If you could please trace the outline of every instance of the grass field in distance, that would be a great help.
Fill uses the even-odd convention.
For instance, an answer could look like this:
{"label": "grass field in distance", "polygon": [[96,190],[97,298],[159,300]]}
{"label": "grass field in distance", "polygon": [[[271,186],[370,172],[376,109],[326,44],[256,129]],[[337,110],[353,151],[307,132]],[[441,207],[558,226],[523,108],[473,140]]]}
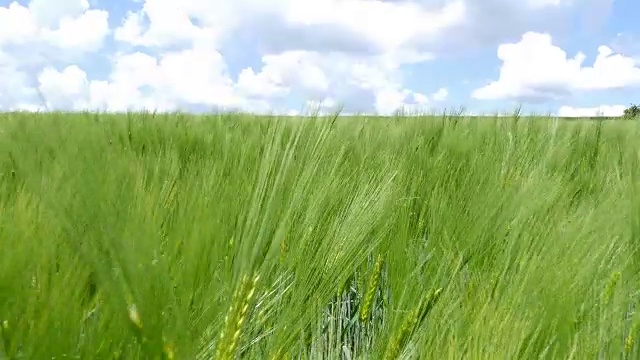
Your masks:
{"label": "grass field in distance", "polygon": [[0,115],[0,359],[597,359],[639,359],[640,312],[640,124],[636,121],[565,121],[549,118],[377,117],[337,118],[256,117],[242,114],[193,117],[179,114],[13,114]]}

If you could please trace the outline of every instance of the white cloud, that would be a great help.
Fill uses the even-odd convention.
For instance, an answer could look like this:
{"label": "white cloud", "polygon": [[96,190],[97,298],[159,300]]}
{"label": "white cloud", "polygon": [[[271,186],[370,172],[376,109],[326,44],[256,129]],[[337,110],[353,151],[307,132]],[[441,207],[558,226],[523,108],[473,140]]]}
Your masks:
{"label": "white cloud", "polygon": [[246,68],[241,71],[238,77],[238,85],[239,89],[249,96],[256,96],[277,97],[287,95],[290,91],[290,87],[284,85],[284,80],[282,77],[282,71],[274,67],[274,65],[267,63],[260,73],[256,73],[253,68]]}
{"label": "white cloud", "polygon": [[88,0],[57,0],[54,2],[47,0],[31,0],[28,5],[28,9],[31,14],[38,25],[50,28],[55,28],[65,19],[80,17],[90,8]]}
{"label": "white cloud", "polygon": [[16,104],[23,103],[37,95],[37,93],[30,83],[28,73],[17,68],[13,64],[7,63],[2,59],[2,54],[0,51],[0,110],[15,108]]}
{"label": "white cloud", "polygon": [[[270,110],[283,104],[306,103],[345,104],[348,112],[375,111],[389,113],[401,108],[419,109],[434,106],[448,98],[449,92],[445,87],[429,94],[411,88],[406,84],[405,71],[406,65],[427,64],[441,53],[475,44],[489,44],[527,29],[558,22],[557,11],[585,1],[603,2],[608,0],[527,0],[524,4],[506,0],[486,0],[483,5],[467,0],[320,0],[311,2],[299,0],[184,0],[180,2],[165,0],[143,0],[116,22],[119,26],[109,30],[107,11],[94,8],[92,0],[63,0],[57,1],[31,0],[27,7],[14,2],[0,10],[0,27],[0,74],[6,74],[6,83],[23,87],[0,99],[2,109],[32,104],[36,87],[53,107],[119,110],[146,107],[169,109],[191,106],[237,108],[252,111]],[[110,60],[110,68],[98,71],[88,61],[76,62],[86,53]],[[236,79],[227,66],[238,60],[253,64],[240,70]],[[118,48],[100,54],[104,39],[111,34]],[[610,80],[612,69],[604,68],[605,72],[589,75],[596,86],[603,76]],[[249,54],[260,57],[261,62],[246,58]],[[2,83],[0,95],[11,89]],[[447,85],[426,83],[428,87]],[[491,21],[497,17],[505,21]]]}
{"label": "white cloud", "polygon": [[109,31],[108,24],[108,12],[103,10],[89,10],[87,1],[64,0],[62,4],[37,0],[33,0],[28,7],[23,6],[16,2],[12,2],[8,7],[0,7],[0,23],[4,25],[0,26],[0,44],[13,44],[25,47],[40,47],[44,44],[52,45],[60,50],[72,49],[87,50],[95,50],[101,45],[103,40]]}
{"label": "white cloud", "polygon": [[193,24],[188,13],[182,9],[166,1],[154,1],[146,1],[143,9],[139,12],[128,12],[121,25],[115,30],[114,38],[119,41],[141,46],[165,47],[183,43],[189,43],[203,39],[209,40],[211,46],[218,38],[218,30],[213,27],[199,27]]}
{"label": "white cloud", "polygon": [[194,48],[180,51],[164,54],[159,61],[156,71],[157,75],[160,80],[158,88],[172,98],[192,104],[201,104],[225,106],[241,106],[243,99],[236,94],[233,88],[233,83],[228,74],[225,61],[219,52],[211,49],[201,48]]}
{"label": "white cloud", "polygon": [[322,0],[313,2],[305,1],[291,1],[284,15],[286,22],[297,25],[322,25],[337,26],[353,32],[370,42],[383,51],[388,51],[401,48],[418,37],[434,37],[439,35],[444,31],[465,21],[466,13],[466,6],[464,1],[456,0],[448,2],[438,10],[428,10],[416,2],[398,2],[392,3],[380,1],[350,0]]}
{"label": "white cloud", "polygon": [[112,71],[107,79],[99,80],[88,80],[86,72],[73,64],[60,71],[53,68],[46,68],[38,75],[39,89],[48,101],[51,108],[59,108],[64,107],[78,110],[95,109],[106,111],[120,111],[136,109],[172,110],[191,105],[195,105],[216,108],[260,110],[264,111],[268,110],[268,104],[264,101],[252,101],[246,98],[235,88],[234,83],[228,74],[225,62],[221,54],[213,49],[196,47],[190,49],[167,52],[161,55],[155,56],[139,52],[115,55],[112,62]]}
{"label": "white cloud", "polygon": [[321,94],[329,91],[329,81],[325,73],[318,62],[318,54],[301,51],[291,51],[276,55],[267,55],[262,57],[263,66],[260,72],[256,73],[253,68],[246,68],[241,71],[238,78],[238,86],[241,91],[250,96],[258,96],[267,97],[287,95],[290,90],[290,86],[295,84],[302,88],[309,93]]}
{"label": "white cloud", "polygon": [[334,108],[339,104],[346,104],[346,111],[369,112],[373,109],[378,113],[389,114],[401,108],[418,110],[431,106],[446,99],[449,90],[442,88],[430,95],[414,91],[403,86],[401,73],[382,58],[358,58],[337,54],[322,54],[314,52],[296,51],[264,56],[261,69],[246,68],[241,71],[236,82],[230,77],[223,57],[217,50],[198,46],[187,49],[167,52],[155,56],[139,52],[116,55],[112,61],[112,71],[106,79],[88,80],[85,72],[77,66],[72,65],[60,70],[47,68],[39,74],[39,89],[53,109],[63,107],[78,109],[122,110],[138,108],[143,105],[166,109],[192,105],[227,108],[238,108],[253,111],[274,111],[274,100],[294,93],[309,106],[321,103],[323,107]]}
{"label": "white cloud", "polygon": [[[513,5],[511,0],[490,0],[488,6],[477,6],[466,0],[420,1],[358,0],[321,0],[312,2],[297,0],[247,0],[232,2],[217,0],[188,0],[178,3],[165,0],[145,0],[139,11],[129,13],[114,33],[114,38],[120,42],[163,49],[172,47],[179,46],[187,47],[177,62],[196,68],[206,63],[210,69],[223,69],[226,59],[204,55],[201,60],[188,60],[190,46],[202,48],[208,43],[209,51],[219,53],[221,47],[231,44],[240,47],[247,44],[262,51],[262,64],[241,69],[235,83],[226,71],[194,78],[177,66],[169,73],[171,67],[156,65],[154,77],[165,80],[162,84],[145,84],[153,94],[160,94],[178,103],[231,104],[239,106],[257,101],[270,103],[287,98],[315,101],[334,99],[357,111],[374,109],[382,113],[394,112],[398,107],[427,107],[447,99],[448,91],[444,88],[429,96],[404,85],[403,66],[427,62],[435,57],[434,51],[445,49],[451,40],[463,41],[468,44],[492,41],[531,24],[530,19],[548,19],[549,12],[540,17],[534,15],[572,5],[565,0],[528,0],[525,5]],[[503,19],[515,19],[506,25],[501,22],[485,21],[498,15]],[[201,95],[202,91],[219,93],[217,101]],[[191,80],[194,86],[182,85]]]}
{"label": "white cloud", "polygon": [[[320,0],[311,2],[298,0],[246,0],[233,2],[218,0],[189,0],[181,2],[162,0],[146,0],[139,12],[128,14],[126,19],[116,31],[116,39],[134,44],[156,45],[160,46],[191,38],[194,32],[204,29],[216,33],[217,38],[234,41],[235,31],[241,28],[248,29],[253,34],[259,34],[260,41],[276,52],[297,49],[304,50],[344,50],[348,48],[385,53],[410,49],[416,40],[434,39],[453,27],[465,23],[466,7],[464,0],[450,0],[438,8],[428,7],[419,2],[407,1],[393,3],[376,0]],[[282,41],[288,44],[280,48]]]}
{"label": "white cloud", "polygon": [[[26,7],[14,1],[5,7],[0,7],[0,60],[0,109],[30,109],[38,106],[32,104],[40,102],[36,88],[38,82],[37,74],[54,62],[76,59],[82,55],[99,49],[109,32],[108,23],[108,12],[103,10],[90,9],[87,0],[63,0],[55,2],[47,2],[40,0],[32,0]],[[44,72],[46,82],[50,73]],[[55,95],[55,101],[60,101],[59,95]],[[69,68],[72,74],[74,68]]]}
{"label": "white cloud", "polygon": [[81,101],[81,97],[85,95],[89,84],[88,83],[86,73],[75,65],[67,66],[61,73],[52,67],[45,68],[38,76],[39,90],[45,98],[47,102],[47,107],[58,106],[69,106],[73,108],[81,107],[85,104],[72,103]]}
{"label": "white cloud", "polygon": [[[117,57],[114,66],[115,71],[112,75],[112,82],[96,80],[88,81],[86,72],[75,65],[68,66],[61,71],[51,67],[45,68],[38,76],[38,88],[46,100],[48,109],[57,109],[64,108],[76,110],[93,109],[111,111],[120,111],[143,108],[142,104],[150,102],[141,95],[139,88],[149,81],[151,73],[147,72],[149,65],[155,66],[155,59],[147,57],[143,54],[135,53],[128,57]],[[161,107],[159,103],[154,107]]]}
{"label": "white cloud", "polygon": [[558,28],[570,19],[565,9],[582,5],[607,4],[608,0],[528,0],[522,3],[511,0],[487,0],[480,2],[465,0],[319,0],[315,1],[291,0],[184,0],[180,2],[164,0],[145,0],[140,10],[129,14],[123,24],[116,31],[116,40],[139,45],[163,46],[176,41],[186,41],[199,29],[207,29],[221,43],[238,43],[242,38],[258,44],[267,53],[277,53],[293,50],[318,51],[322,52],[337,51],[362,54],[431,53],[435,50],[457,51],[472,46],[492,45],[496,42],[531,29]]}
{"label": "white cloud", "polygon": [[431,105],[436,101],[444,101],[449,93],[445,87],[430,96],[425,95],[407,88],[403,84],[403,78],[401,70],[396,62],[383,55],[378,57],[304,51],[289,51],[278,54],[267,55],[262,58],[263,64],[261,69],[246,68],[241,71],[237,84],[238,91],[247,96],[262,98],[280,97],[294,94],[313,101],[329,99],[345,104],[347,111],[370,111],[372,106],[378,113],[391,113],[402,107]]}
{"label": "white cloud", "polygon": [[526,101],[538,101],[550,99],[557,99],[577,91],[617,89],[640,85],[640,68],[635,66],[633,59],[614,53],[608,46],[599,46],[598,55],[591,66],[582,66],[587,57],[581,51],[571,58],[567,58],[566,52],[558,46],[553,45],[551,35],[542,33],[529,32],[524,34],[519,42],[503,44],[498,47],[498,57],[502,62],[499,78],[485,86],[473,91],[472,96],[477,99],[516,99]]}
{"label": "white cloud", "polygon": [[4,24],[0,28],[0,45],[10,43],[20,43],[31,40],[36,37],[39,29],[29,9],[16,2],[12,2],[8,7],[0,7],[0,24]]}
{"label": "white cloud", "polygon": [[433,100],[438,101],[443,101],[447,99],[448,95],[449,94],[447,89],[445,88],[440,88],[439,90],[435,92],[432,96]]}
{"label": "white cloud", "polygon": [[128,12],[119,27],[115,29],[114,34],[114,39],[120,41],[129,43],[135,45],[140,45],[146,41],[142,39],[143,35],[143,14],[141,13]]}
{"label": "white cloud", "polygon": [[104,39],[108,32],[108,12],[101,10],[89,10],[76,18],[65,17],[60,20],[59,27],[55,30],[44,29],[42,33],[43,38],[49,42],[62,50],[71,49],[96,50],[101,46]]}
{"label": "white cloud", "polygon": [[597,116],[614,117],[623,116],[624,111],[627,107],[623,105],[602,105],[595,107],[581,107],[561,106],[558,111],[557,115],[561,117],[593,117]]}
{"label": "white cloud", "polygon": [[[435,37],[464,20],[464,3],[460,0],[453,1],[438,9],[430,9],[412,2],[390,3],[379,1],[349,0],[344,1],[324,0],[309,3],[296,0],[274,1],[245,1],[231,2],[193,0],[179,3],[157,0],[147,0],[139,12],[129,13],[121,26],[114,31],[116,40],[136,45],[166,47],[191,41],[204,29],[216,37],[209,42],[210,48],[218,48],[225,40],[235,39],[234,32],[241,26],[259,35],[260,41],[292,41],[281,51],[270,52],[263,56],[261,66],[242,69],[235,84],[230,82],[228,74],[219,74],[215,77],[193,77],[194,67],[189,66],[172,70],[165,68],[157,70],[160,78],[170,76],[179,77],[181,81],[167,82],[182,90],[176,91],[169,86],[163,86],[163,94],[173,94],[178,102],[207,102],[210,98],[197,95],[216,92],[218,102],[239,106],[246,102],[269,101],[294,95],[303,100],[337,99],[358,108],[369,108],[373,105],[378,111],[389,112],[402,105],[412,92],[402,86],[399,69],[402,65],[430,60],[433,56],[427,52],[413,49],[410,43],[417,37]],[[222,67],[224,58],[207,66],[214,69]],[[203,90],[205,80],[220,85]],[[182,69],[189,69],[187,73],[180,75]],[[374,22],[386,26],[370,26]],[[367,49],[364,53],[358,54],[359,49]]]}

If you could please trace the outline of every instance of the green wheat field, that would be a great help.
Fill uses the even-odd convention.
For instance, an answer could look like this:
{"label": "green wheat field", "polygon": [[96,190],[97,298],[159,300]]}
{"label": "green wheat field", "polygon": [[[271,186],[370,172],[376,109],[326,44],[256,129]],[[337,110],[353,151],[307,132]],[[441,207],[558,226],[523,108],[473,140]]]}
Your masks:
{"label": "green wheat field", "polygon": [[437,116],[425,117],[262,117],[240,114],[193,116],[178,114],[40,114],[16,113],[0,115],[0,359],[639,359],[640,353],[640,198],[640,121],[569,121],[550,118]]}

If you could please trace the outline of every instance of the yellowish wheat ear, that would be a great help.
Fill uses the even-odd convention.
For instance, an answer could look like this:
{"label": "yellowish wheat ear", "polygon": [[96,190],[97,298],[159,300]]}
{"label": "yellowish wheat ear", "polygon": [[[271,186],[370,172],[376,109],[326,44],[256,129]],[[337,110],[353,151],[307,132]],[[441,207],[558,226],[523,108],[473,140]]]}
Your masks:
{"label": "yellowish wheat ear", "polygon": [[243,326],[246,321],[248,312],[254,295],[256,290],[259,275],[255,275],[251,280],[245,273],[242,278],[241,283],[234,293],[230,307],[227,313],[222,331],[221,330],[219,341],[216,348],[216,359],[224,360],[233,358],[238,346],[242,331]]}

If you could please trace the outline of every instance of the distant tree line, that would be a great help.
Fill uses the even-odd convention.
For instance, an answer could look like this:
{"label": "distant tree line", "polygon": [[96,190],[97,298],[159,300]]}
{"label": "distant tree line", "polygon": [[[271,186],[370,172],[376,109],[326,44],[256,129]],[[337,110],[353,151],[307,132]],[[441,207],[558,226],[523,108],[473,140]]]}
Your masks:
{"label": "distant tree line", "polygon": [[639,118],[640,116],[640,105],[636,104],[631,104],[628,108],[624,110],[623,117],[623,118],[628,119],[632,119]]}

